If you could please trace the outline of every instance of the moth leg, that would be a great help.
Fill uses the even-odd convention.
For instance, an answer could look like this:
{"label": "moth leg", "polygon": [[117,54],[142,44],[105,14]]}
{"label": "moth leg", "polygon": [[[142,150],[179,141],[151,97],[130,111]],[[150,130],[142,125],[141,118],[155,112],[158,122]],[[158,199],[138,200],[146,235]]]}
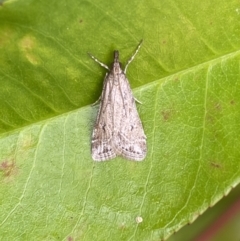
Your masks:
{"label": "moth leg", "polygon": [[[98,99],[98,100],[93,103],[92,106],[93,106],[100,102],[102,98],[101,99],[102,95],[101,95]],[[107,72],[104,79],[103,90],[105,88],[106,82],[106,78],[108,74]]]}
{"label": "moth leg", "polygon": [[137,103],[141,104],[143,103],[134,97],[134,99]]}
{"label": "moth leg", "polygon": [[108,70],[109,71],[110,71],[109,67],[100,61],[95,57],[91,54],[89,52],[88,54],[93,60],[99,64],[101,65],[99,66],[101,66]]}
{"label": "moth leg", "polygon": [[133,60],[138,52],[142,44],[143,40],[141,40],[140,43],[139,43],[137,48],[135,52],[132,56],[128,61],[125,67],[124,72],[126,74],[127,69],[129,65]]}
{"label": "moth leg", "polygon": [[101,96],[100,96],[97,101],[96,101],[92,104],[90,105],[93,106],[97,104],[101,101]]}

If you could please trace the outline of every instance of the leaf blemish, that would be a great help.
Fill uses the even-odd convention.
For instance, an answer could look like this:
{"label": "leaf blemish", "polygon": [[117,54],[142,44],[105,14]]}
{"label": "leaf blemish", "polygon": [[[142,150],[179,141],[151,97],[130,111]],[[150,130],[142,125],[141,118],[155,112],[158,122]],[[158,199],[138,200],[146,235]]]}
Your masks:
{"label": "leaf blemish", "polygon": [[5,177],[8,177],[14,174],[15,172],[16,174],[16,166],[14,161],[12,160],[5,160],[1,162],[0,165],[0,171],[2,171]]}
{"label": "leaf blemish", "polygon": [[8,47],[6,45],[11,43],[11,40],[14,36],[12,29],[5,27],[6,28],[2,28],[0,34],[0,48],[4,48]]}
{"label": "leaf blemish", "polygon": [[175,78],[174,79],[175,82],[177,82],[181,80],[177,77]]}
{"label": "leaf blemish", "polygon": [[20,40],[20,42],[19,46],[22,51],[29,62],[35,65],[39,64],[38,63],[37,57],[33,54],[33,52],[35,45],[35,39],[31,36],[26,36]]}
{"label": "leaf blemish", "polygon": [[67,240],[69,241],[73,241],[73,239],[70,235]]}
{"label": "leaf blemish", "polygon": [[221,168],[222,167],[221,164],[220,164],[216,162],[211,162],[211,166],[215,168]]}
{"label": "leaf blemish", "polygon": [[171,111],[169,110],[163,110],[161,113],[163,117],[164,122],[165,121],[168,121],[170,119],[171,115]]}
{"label": "leaf blemish", "polygon": [[138,216],[138,218],[137,216],[135,220],[137,224],[142,223],[143,222],[143,218],[140,216]]}
{"label": "leaf blemish", "polygon": [[219,111],[223,110],[222,109],[221,104],[220,103],[216,103],[215,105],[215,109]]}

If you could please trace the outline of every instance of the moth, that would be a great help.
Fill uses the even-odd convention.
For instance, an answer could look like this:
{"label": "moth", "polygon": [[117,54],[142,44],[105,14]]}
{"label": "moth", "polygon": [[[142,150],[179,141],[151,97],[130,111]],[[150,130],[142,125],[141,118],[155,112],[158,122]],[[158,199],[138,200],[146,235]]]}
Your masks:
{"label": "moth", "polygon": [[99,60],[89,53],[90,57],[104,68],[108,70],[108,72],[105,77],[103,87],[102,93],[99,99],[100,103],[99,109],[92,135],[91,149],[93,161],[104,161],[112,159],[117,156],[121,156],[129,160],[138,161],[142,161],[146,156],[147,149],[146,144],[146,138],[141,121],[139,117],[131,88],[128,80],[126,76],[126,72],[128,67],[140,49],[142,42],[141,40],[135,52],[129,60],[123,71],[119,59],[119,50],[114,50],[114,58],[112,66],[110,68],[106,65],[100,62]]}

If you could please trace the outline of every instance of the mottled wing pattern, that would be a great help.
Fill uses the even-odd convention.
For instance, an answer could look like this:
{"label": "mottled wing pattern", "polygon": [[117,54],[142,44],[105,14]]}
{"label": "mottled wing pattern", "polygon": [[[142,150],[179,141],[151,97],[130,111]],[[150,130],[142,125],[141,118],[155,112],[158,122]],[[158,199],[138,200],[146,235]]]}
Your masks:
{"label": "mottled wing pattern", "polygon": [[121,111],[118,115],[118,119],[113,121],[115,122],[114,128],[114,143],[117,154],[121,155],[125,158],[131,160],[137,161],[141,161],[145,158],[147,150],[146,143],[146,137],[144,133],[142,124],[137,111],[134,97],[133,97],[131,89],[128,81],[125,75],[121,74],[119,77],[122,85],[115,89],[114,97],[114,103],[116,110]]}
{"label": "mottled wing pattern", "polygon": [[111,120],[112,119],[111,100],[111,82],[108,78],[108,76],[105,77],[105,78],[102,95],[101,96],[100,104],[98,114],[95,125],[93,130],[92,139],[92,156],[93,160],[98,161],[103,161],[111,159],[117,156],[113,148],[113,143],[112,145],[113,139],[113,124]]}
{"label": "mottled wing pattern", "polygon": [[114,61],[111,69],[90,54],[91,59],[92,58],[103,67],[110,71],[108,75],[105,78],[104,85],[101,97],[99,110],[92,136],[92,158],[96,161],[103,161],[108,160],[120,155],[127,159],[137,161],[141,161],[145,158],[147,150],[146,143],[146,137],[144,133],[143,127],[137,111],[134,98],[128,81],[125,75],[127,68],[134,58],[140,48],[142,41],[141,41],[132,57],[128,61],[124,71],[121,69],[121,65],[119,61],[119,53],[116,49],[114,52]]}

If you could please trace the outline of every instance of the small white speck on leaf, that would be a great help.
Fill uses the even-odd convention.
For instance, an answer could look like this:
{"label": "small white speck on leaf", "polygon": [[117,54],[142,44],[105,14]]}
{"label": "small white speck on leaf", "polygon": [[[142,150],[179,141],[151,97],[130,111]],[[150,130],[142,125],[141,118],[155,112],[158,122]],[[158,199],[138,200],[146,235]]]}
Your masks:
{"label": "small white speck on leaf", "polygon": [[137,222],[135,223],[139,223],[138,224],[143,222],[143,218],[139,216],[137,216],[135,220]]}

